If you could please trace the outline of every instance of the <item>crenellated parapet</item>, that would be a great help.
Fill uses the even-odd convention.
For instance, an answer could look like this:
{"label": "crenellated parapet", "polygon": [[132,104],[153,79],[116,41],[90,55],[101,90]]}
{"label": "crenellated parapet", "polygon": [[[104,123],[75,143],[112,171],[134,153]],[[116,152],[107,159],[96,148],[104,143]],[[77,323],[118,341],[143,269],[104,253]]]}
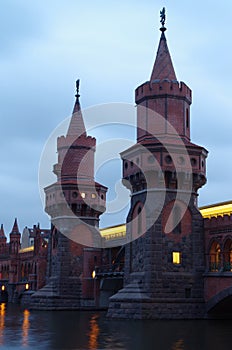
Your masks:
{"label": "crenellated parapet", "polygon": [[192,102],[192,92],[190,88],[183,82],[173,81],[168,80],[170,79],[163,79],[165,80],[148,81],[140,85],[135,91],[135,100],[137,104],[139,104],[148,99],[152,99],[170,97],[180,99],[185,99],[189,106]]}
{"label": "crenellated parapet", "polygon": [[219,230],[222,232],[228,225],[232,233],[232,212],[230,215],[226,214],[221,216],[222,215],[217,216],[213,216],[210,218],[205,218],[204,221],[204,226],[206,230],[210,230],[214,229],[215,230]]}
{"label": "crenellated parapet", "polygon": [[59,151],[64,148],[64,149],[76,146],[79,147],[79,146],[83,146],[87,147],[92,148],[96,146],[96,140],[95,138],[90,136],[86,136],[82,134],[83,135],[77,136],[69,135],[65,136],[61,136],[57,138],[57,150]]}

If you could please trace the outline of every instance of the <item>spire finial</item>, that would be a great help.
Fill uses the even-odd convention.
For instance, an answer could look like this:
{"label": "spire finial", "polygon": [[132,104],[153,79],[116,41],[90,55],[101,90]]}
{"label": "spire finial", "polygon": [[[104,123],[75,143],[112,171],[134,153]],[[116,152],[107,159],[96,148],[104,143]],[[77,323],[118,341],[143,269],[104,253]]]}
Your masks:
{"label": "spire finial", "polygon": [[76,82],[76,93],[75,97],[79,98],[80,97],[79,90],[80,83],[80,79],[79,78]]}
{"label": "spire finial", "polygon": [[165,24],[166,18],[165,7],[163,7],[163,8],[160,12],[160,19],[161,17],[160,22],[162,25],[161,29],[160,27],[161,32],[165,32],[166,30]]}

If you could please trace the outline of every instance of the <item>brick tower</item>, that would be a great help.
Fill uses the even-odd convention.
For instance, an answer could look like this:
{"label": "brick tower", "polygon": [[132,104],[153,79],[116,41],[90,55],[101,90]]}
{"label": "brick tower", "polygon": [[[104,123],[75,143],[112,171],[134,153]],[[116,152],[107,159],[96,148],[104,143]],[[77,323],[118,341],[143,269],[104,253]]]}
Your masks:
{"label": "brick tower", "polygon": [[16,282],[17,284],[19,270],[18,255],[20,248],[21,233],[20,232],[18,226],[17,218],[16,217],[11,231],[9,235],[10,236],[9,251],[8,250],[10,257],[11,261],[8,278],[8,300],[14,300],[15,286]]}
{"label": "brick tower", "polygon": [[47,285],[34,294],[32,300],[32,308],[41,309],[53,309],[76,308],[81,307],[84,299],[90,297],[90,293],[89,289],[94,287],[89,282],[92,276],[87,276],[83,273],[85,255],[90,260],[95,260],[95,265],[100,257],[100,252],[101,240],[98,228],[99,224],[99,217],[105,210],[105,199],[107,188],[94,180],[94,155],[96,143],[96,139],[90,136],[87,136],[79,100],[79,81],[76,82],[77,88],[76,99],[71,119],[66,136],[58,137],[57,142],[58,163],[54,165],[53,171],[57,177],[57,181],[51,185],[45,188],[46,202],[45,211],[51,216],[51,235],[49,244],[48,261],[48,281]]}
{"label": "brick tower", "polygon": [[206,183],[206,173],[205,160],[207,156],[207,150],[190,142],[190,119],[191,91],[185,83],[177,81],[166,39],[164,23],[165,14],[164,9],[161,13],[161,36],[155,61],[150,79],[135,90],[135,98],[137,106],[137,143],[132,147],[121,153],[123,164],[123,182],[131,191],[131,205],[127,220],[127,237],[124,288],[110,298],[108,317],[143,318],[201,318],[204,313],[203,282],[203,273],[205,268],[204,257],[203,219],[198,209],[197,204],[198,189]]}

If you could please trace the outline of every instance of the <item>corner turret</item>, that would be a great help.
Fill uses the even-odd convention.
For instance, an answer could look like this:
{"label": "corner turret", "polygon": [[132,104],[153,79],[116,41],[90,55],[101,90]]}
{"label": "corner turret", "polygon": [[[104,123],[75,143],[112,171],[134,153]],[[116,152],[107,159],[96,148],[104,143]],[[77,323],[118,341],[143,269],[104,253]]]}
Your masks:
{"label": "corner turret", "polygon": [[20,248],[20,243],[21,235],[19,231],[17,220],[17,218],[16,217],[10,234],[10,253],[13,254],[18,254],[18,252]]}

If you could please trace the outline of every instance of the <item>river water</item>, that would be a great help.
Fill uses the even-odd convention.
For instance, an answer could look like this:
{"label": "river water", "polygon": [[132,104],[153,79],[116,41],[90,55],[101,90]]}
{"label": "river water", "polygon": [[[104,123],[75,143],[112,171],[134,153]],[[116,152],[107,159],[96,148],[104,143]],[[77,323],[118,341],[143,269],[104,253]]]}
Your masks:
{"label": "river water", "polygon": [[0,350],[21,349],[46,350],[60,349],[64,350],[69,349],[76,349],[80,350],[89,349],[109,349],[114,350],[118,349],[133,350],[215,350],[232,350],[232,320],[169,321],[149,320],[110,320],[105,317],[105,312],[73,311],[30,311],[26,309],[21,309],[18,305],[4,304],[0,304]]}

